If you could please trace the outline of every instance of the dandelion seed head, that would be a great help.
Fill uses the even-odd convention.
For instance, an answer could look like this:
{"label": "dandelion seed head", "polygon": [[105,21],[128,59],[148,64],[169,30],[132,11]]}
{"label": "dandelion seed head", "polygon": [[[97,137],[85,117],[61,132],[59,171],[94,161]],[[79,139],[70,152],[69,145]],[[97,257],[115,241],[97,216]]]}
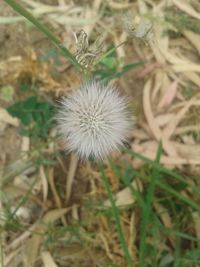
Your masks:
{"label": "dandelion seed head", "polygon": [[128,108],[128,102],[126,98],[120,95],[118,90],[114,86],[104,85],[99,82],[91,81],[84,84],[78,89],[67,96],[63,97],[57,118],[59,131],[63,139],[66,146],[66,150],[75,152],[77,154],[82,158],[103,158],[113,151],[119,148],[126,140],[132,127],[130,115]]}
{"label": "dandelion seed head", "polygon": [[122,16],[122,24],[124,29],[128,34],[131,37],[139,38],[140,39],[148,43],[148,42],[153,41],[154,37],[154,29],[153,24],[150,19],[146,18],[148,17],[136,15],[134,16],[129,12],[126,13],[126,14]]}

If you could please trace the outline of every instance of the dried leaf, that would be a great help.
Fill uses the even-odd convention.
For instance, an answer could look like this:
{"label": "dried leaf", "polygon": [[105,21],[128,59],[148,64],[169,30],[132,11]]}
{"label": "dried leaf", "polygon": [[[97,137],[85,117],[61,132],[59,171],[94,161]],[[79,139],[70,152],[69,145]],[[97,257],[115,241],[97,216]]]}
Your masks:
{"label": "dried leaf", "polygon": [[44,203],[47,199],[48,191],[48,183],[47,179],[44,169],[43,165],[42,167],[41,165],[39,170],[40,172],[41,183],[42,185],[43,199]]}
{"label": "dried leaf", "polygon": [[200,35],[195,33],[191,31],[187,31],[187,30],[182,33],[186,36],[186,37],[193,45],[197,50],[200,55]]}
{"label": "dried leaf", "polygon": [[195,84],[200,88],[200,76],[194,72],[184,72],[184,75]]}
{"label": "dried leaf", "polygon": [[178,83],[179,82],[176,81],[172,82],[170,86],[166,89],[166,91],[164,95],[158,104],[158,108],[162,108],[170,105],[173,101],[175,97],[177,92],[177,87]]}
{"label": "dried leaf", "polygon": [[200,72],[200,65],[194,63],[188,62],[189,63],[176,64],[175,63],[172,67],[175,72]]}
{"label": "dried leaf", "polygon": [[165,128],[163,134],[164,132],[164,136],[168,139],[172,136],[176,128],[180,122],[184,115],[189,109],[192,104],[192,101],[188,101],[188,102],[174,117],[170,122]]}
{"label": "dried leaf", "polygon": [[156,210],[157,214],[159,214],[159,216],[160,216],[163,223],[165,227],[170,228],[174,227],[173,226],[171,218],[169,213],[168,213],[166,208],[157,202],[154,203],[154,207]]}
{"label": "dried leaf", "polygon": [[43,251],[41,254],[42,262],[43,260],[44,267],[58,267],[58,265],[54,262],[53,258],[49,252],[47,251]]}
{"label": "dried leaf", "polygon": [[18,119],[11,116],[5,109],[1,108],[0,109],[0,121],[2,121],[3,122],[11,125],[17,127],[19,126],[19,121]]}
{"label": "dried leaf", "polygon": [[[69,209],[55,209],[57,210],[52,210],[45,214],[41,220],[41,221],[35,229],[35,234],[33,234],[32,238],[25,242],[24,251],[23,266],[26,267],[34,267],[38,257],[39,248],[43,238],[43,234],[45,233],[46,227],[47,224],[51,224],[53,223],[63,216],[68,210]],[[36,233],[41,233],[39,234]]]}
{"label": "dried leaf", "polygon": [[173,2],[175,5],[176,6],[181,10],[191,16],[197,19],[200,19],[200,14],[194,10],[191,6],[185,3],[184,1],[180,0],[173,0]]}
{"label": "dried leaf", "polygon": [[159,126],[160,127],[162,127],[169,123],[174,116],[174,114],[172,113],[166,113],[168,114],[163,114],[156,117],[155,119],[157,123]]}
{"label": "dried leaf", "polygon": [[150,100],[150,94],[151,84],[151,80],[150,80],[145,84],[144,88],[143,101],[143,105],[145,116],[147,120],[149,127],[151,130],[157,141],[161,141],[162,140],[164,150],[165,150],[168,155],[175,156],[177,154],[175,150],[168,140],[168,139],[167,135],[163,134],[157,123],[152,111]]}

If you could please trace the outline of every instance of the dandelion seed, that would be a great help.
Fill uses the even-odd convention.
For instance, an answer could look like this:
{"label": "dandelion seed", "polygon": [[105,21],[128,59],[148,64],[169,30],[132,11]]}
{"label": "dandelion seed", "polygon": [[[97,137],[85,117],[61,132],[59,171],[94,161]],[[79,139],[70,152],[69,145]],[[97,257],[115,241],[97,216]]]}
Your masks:
{"label": "dandelion seed", "polygon": [[61,134],[66,146],[66,150],[75,152],[77,154],[82,158],[103,158],[113,151],[119,148],[126,141],[132,127],[131,122],[130,114],[128,110],[128,102],[126,98],[120,95],[118,91],[114,86],[104,85],[99,82],[91,81],[83,84],[79,89],[62,99],[60,108],[57,116],[59,133]]}

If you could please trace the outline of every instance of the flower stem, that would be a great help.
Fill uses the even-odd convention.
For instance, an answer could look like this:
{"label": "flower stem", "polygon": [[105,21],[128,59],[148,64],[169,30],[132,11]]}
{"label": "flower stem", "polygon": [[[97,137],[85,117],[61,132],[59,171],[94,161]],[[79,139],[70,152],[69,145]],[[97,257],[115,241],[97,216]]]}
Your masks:
{"label": "flower stem", "polygon": [[126,267],[134,267],[134,266],[129,250],[125,239],[123,234],[122,225],[121,226],[119,211],[115,203],[115,200],[110,188],[109,182],[102,165],[98,166],[100,167],[102,179],[103,182],[109,198],[111,204],[111,208],[113,215],[113,216],[115,219],[118,234],[119,242],[120,240],[122,251],[123,249],[125,259],[127,263]]}
{"label": "flower stem", "polygon": [[103,60],[105,58],[111,54],[117,49],[121,46],[125,44],[127,41],[123,41],[123,42],[114,47],[110,49],[106,52],[95,62],[94,62],[93,66],[97,65],[97,64]]}

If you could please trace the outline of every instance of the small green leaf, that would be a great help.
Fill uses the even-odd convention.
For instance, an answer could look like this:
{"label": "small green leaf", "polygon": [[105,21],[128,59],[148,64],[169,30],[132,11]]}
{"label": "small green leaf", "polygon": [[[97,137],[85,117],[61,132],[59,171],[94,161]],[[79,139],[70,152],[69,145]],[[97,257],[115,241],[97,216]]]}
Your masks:
{"label": "small green leaf", "polygon": [[1,87],[0,92],[0,99],[7,102],[12,101],[14,93],[14,89],[13,86],[9,85],[8,85]]}
{"label": "small green leaf", "polygon": [[27,83],[22,81],[23,82],[18,83],[20,84],[18,85],[20,90],[22,91],[26,91],[30,89],[31,88],[31,84]]}
{"label": "small green leaf", "polygon": [[11,106],[7,108],[8,111],[11,115],[20,119],[23,126],[23,129],[21,129],[21,134],[27,136],[32,136],[36,138],[46,138],[48,134],[48,130],[53,126],[53,121],[52,119],[54,115],[54,107],[50,103],[38,101],[37,97],[35,96],[31,96],[26,99],[26,100],[18,102]]}
{"label": "small green leaf", "polygon": [[103,58],[100,63],[104,64],[107,68],[112,69],[116,68],[118,64],[117,58],[115,57],[105,57],[107,58]]}
{"label": "small green leaf", "polygon": [[32,96],[28,98],[23,102],[23,107],[25,112],[25,109],[29,110],[33,110],[36,106],[37,102],[37,97],[36,96]]}

